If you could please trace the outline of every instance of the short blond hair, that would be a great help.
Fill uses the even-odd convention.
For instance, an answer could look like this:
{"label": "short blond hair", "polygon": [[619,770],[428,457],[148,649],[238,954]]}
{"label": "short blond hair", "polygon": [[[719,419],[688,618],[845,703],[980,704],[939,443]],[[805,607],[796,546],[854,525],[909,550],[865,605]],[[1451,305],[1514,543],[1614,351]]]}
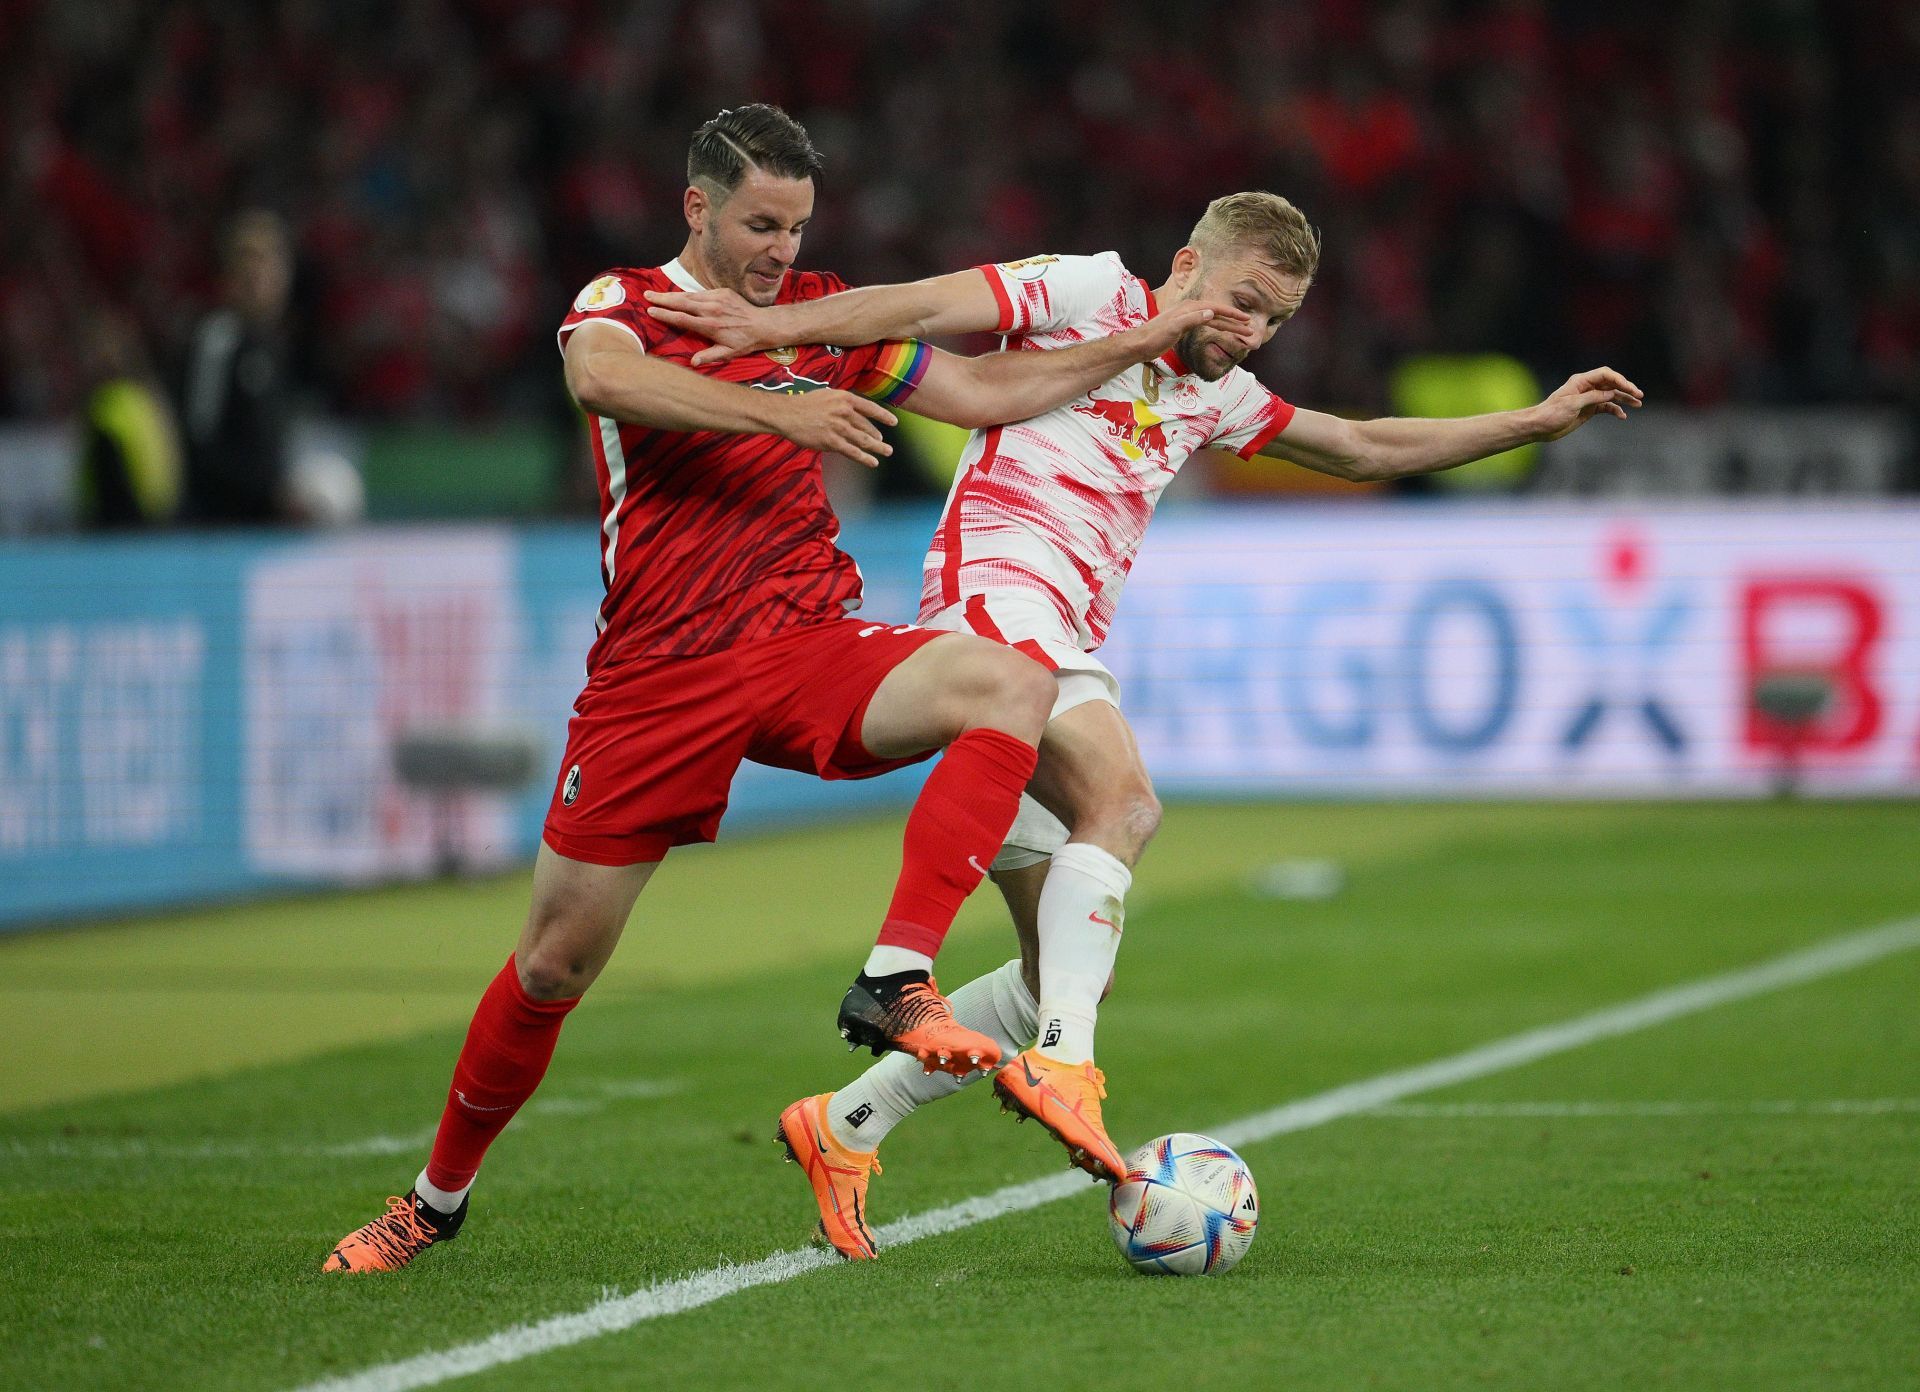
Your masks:
{"label": "short blond hair", "polygon": [[1194,228],[1188,243],[1205,256],[1217,250],[1245,248],[1262,257],[1281,272],[1311,280],[1317,271],[1321,247],[1320,235],[1298,208],[1285,198],[1266,191],[1250,191],[1224,196],[1213,201]]}

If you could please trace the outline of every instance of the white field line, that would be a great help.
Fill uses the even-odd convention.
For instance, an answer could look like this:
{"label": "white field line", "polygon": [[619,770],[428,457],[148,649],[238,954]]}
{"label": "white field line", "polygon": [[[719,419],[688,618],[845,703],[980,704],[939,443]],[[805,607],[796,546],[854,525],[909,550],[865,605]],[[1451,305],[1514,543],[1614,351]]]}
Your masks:
{"label": "white field line", "polygon": [[[436,1124],[420,1130],[402,1134],[378,1134],[341,1142],[312,1144],[218,1140],[184,1141],[66,1137],[0,1138],[0,1159],[60,1158],[91,1161],[208,1160],[283,1158],[350,1158],[423,1152],[435,1138]],[[592,1095],[534,1098],[515,1120],[523,1127],[531,1116],[567,1117],[596,1114],[621,1101],[667,1097],[685,1089],[683,1080],[621,1079],[599,1082]]]}
{"label": "white field line", "polygon": [[[1404,1097],[1486,1076],[1681,1017],[1859,967],[1920,946],[1920,917],[1844,936],[1740,970],[1709,977],[1412,1068],[1399,1070],[1277,1107],[1217,1128],[1208,1133],[1232,1145],[1247,1145],[1383,1106]],[[304,1385],[298,1392],[405,1392],[442,1383],[706,1305],[747,1289],[784,1282],[838,1263],[838,1258],[816,1249],[787,1250],[746,1265],[722,1265],[623,1295],[611,1295],[583,1310],[509,1327],[485,1338]],[[966,1228],[1004,1215],[1030,1210],[1087,1189],[1086,1177],[1073,1172],[1035,1180],[885,1224],[874,1234],[882,1247],[893,1247]]]}
{"label": "white field line", "polygon": [[1719,1116],[1870,1116],[1920,1113],[1920,1098],[1879,1098],[1871,1099],[1707,1101],[1528,1101],[1440,1104],[1407,1103],[1374,1108],[1360,1115],[1394,1119],[1608,1118]]}

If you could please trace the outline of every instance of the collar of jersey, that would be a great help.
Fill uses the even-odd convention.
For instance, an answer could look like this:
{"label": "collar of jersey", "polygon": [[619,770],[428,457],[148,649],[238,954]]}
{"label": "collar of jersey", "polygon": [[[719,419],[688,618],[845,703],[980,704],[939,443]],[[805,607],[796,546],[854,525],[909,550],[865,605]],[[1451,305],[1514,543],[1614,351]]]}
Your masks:
{"label": "collar of jersey", "polygon": [[[1175,348],[1154,359],[1152,365],[1162,377],[1176,377],[1188,375],[1190,370]],[[1152,289],[1143,278],[1135,277],[1145,298],[1149,318],[1157,316],[1160,311]]]}
{"label": "collar of jersey", "polygon": [[663,274],[681,290],[689,292],[698,292],[707,289],[684,266],[677,256],[660,268]]}

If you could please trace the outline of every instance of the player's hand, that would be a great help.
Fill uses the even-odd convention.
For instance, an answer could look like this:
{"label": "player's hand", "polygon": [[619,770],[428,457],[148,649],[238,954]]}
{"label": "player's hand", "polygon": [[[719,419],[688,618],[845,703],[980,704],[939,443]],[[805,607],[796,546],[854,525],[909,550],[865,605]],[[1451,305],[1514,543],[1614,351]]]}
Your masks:
{"label": "player's hand", "polygon": [[897,418],[883,406],[862,396],[835,389],[822,389],[781,398],[784,416],[779,433],[803,447],[839,454],[869,467],[877,466],[881,457],[892,455],[893,447],[882,439],[879,427],[897,425]]}
{"label": "player's hand", "polygon": [[1643,393],[1635,384],[1610,368],[1603,367],[1574,375],[1534,409],[1540,418],[1534,436],[1541,442],[1560,439],[1602,412],[1626,420],[1627,407],[1638,408],[1643,404]]}
{"label": "player's hand", "polygon": [[689,292],[645,291],[650,316],[676,328],[694,333],[711,340],[713,345],[696,353],[690,362],[697,367],[723,362],[741,354],[784,346],[766,327],[764,310],[752,304],[730,289]]}
{"label": "player's hand", "polygon": [[1137,362],[1150,361],[1173,349],[1183,335],[1192,329],[1210,323],[1230,336],[1250,335],[1253,326],[1251,316],[1234,305],[1190,301],[1173,305],[1137,327],[1125,333]]}

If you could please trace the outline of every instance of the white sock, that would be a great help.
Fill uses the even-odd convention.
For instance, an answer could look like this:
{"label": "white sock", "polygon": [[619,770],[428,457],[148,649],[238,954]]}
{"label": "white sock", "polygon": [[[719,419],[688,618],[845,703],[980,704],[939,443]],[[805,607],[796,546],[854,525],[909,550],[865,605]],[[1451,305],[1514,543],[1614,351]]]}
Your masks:
{"label": "white sock", "polygon": [[1091,1061],[1098,1004],[1115,961],[1124,923],[1124,898],[1132,880],[1129,868],[1108,852],[1090,844],[1072,842],[1054,854],[1040,897],[1037,916],[1040,982],[1038,1053],[1070,1064]]}
{"label": "white sock", "polygon": [[875,945],[863,969],[864,974],[873,977],[885,976],[907,971],[921,971],[931,973],[933,960],[924,954],[897,946]]}
{"label": "white sock", "polygon": [[[828,1113],[833,1134],[845,1145],[857,1150],[873,1150],[893,1127],[921,1105],[948,1096],[987,1074],[979,1069],[960,1079],[942,1071],[929,1074],[909,1055],[889,1053],[829,1100]],[[1036,1003],[1022,980],[1020,961],[1016,959],[954,991],[950,999],[957,1021],[996,1040],[1006,1058],[1028,1046],[1035,1036]]]}
{"label": "white sock", "polygon": [[438,1188],[429,1181],[424,1167],[413,1186],[416,1193],[430,1206],[441,1213],[450,1215],[457,1211],[471,1189],[471,1185],[456,1191],[449,1191]]}

